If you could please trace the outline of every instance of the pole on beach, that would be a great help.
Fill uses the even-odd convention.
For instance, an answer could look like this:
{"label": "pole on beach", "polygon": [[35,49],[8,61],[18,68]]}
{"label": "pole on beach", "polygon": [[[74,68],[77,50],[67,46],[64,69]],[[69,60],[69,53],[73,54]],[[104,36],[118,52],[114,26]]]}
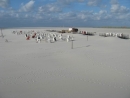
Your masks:
{"label": "pole on beach", "polygon": [[72,44],[71,42],[71,49],[73,49],[73,40],[71,40]]}
{"label": "pole on beach", "polygon": [[3,38],[4,37],[2,31],[2,27],[1,29],[1,37]]}
{"label": "pole on beach", "polygon": [[1,29],[1,36],[2,34],[2,27]]}
{"label": "pole on beach", "polygon": [[88,40],[88,33],[87,35],[87,42]]}

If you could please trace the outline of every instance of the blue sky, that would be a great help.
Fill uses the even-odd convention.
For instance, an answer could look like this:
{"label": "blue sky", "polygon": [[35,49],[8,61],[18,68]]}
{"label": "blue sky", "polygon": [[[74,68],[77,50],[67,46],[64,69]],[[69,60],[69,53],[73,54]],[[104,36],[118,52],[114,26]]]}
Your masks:
{"label": "blue sky", "polygon": [[53,26],[54,27],[56,26],[61,27],[65,26],[70,27],[94,27],[113,26],[123,26],[130,27],[130,0],[0,0],[0,27],[45,27],[49,26],[49,27]]}

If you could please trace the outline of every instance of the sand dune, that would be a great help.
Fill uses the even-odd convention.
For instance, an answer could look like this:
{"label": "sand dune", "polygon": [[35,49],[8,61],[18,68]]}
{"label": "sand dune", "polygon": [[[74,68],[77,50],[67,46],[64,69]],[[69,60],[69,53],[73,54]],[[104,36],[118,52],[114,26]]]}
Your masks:
{"label": "sand dune", "polygon": [[[36,43],[35,39],[26,40],[24,34],[19,35],[11,33],[17,29],[17,31],[28,31],[30,30],[47,32],[46,29],[54,29],[58,30],[67,29],[69,28],[34,28],[36,29],[30,28],[16,28],[14,29],[3,29],[4,38],[0,37],[0,98],[130,98],[130,93],[129,95],[130,87],[130,59],[129,61],[130,55],[130,40],[122,39],[115,37],[102,37],[97,34],[102,33],[109,32],[122,33],[129,34],[130,29],[115,29],[93,28],[79,28],[80,30],[84,30],[92,32],[97,32],[95,36],[89,36],[87,42],[87,36],[80,34],[69,34],[69,35],[74,37],[73,45],[73,49],[71,49],[71,41],[69,42],[59,40],[53,43],[49,43],[44,40],[41,41],[41,43]],[[68,34],[63,34],[64,37],[68,35]],[[7,38],[8,42],[4,42]]]}

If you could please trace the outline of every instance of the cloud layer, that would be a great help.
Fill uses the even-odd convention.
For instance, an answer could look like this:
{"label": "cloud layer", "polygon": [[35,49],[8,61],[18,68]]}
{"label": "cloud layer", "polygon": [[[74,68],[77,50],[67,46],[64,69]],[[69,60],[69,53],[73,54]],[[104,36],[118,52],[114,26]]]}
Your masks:
{"label": "cloud layer", "polygon": [[12,3],[14,2],[10,0],[0,0],[0,20],[1,22],[0,27],[5,26],[9,27],[13,25],[14,26],[64,26],[91,26],[95,27],[106,26],[130,26],[130,23],[127,21],[130,21],[130,7],[126,6],[121,4],[119,0],[52,0],[48,1],[44,0],[31,0],[27,2],[21,1],[16,9],[16,4]]}
{"label": "cloud layer", "polygon": [[24,4],[23,3],[20,9],[21,13],[23,10],[24,12],[28,12],[33,10],[35,1],[29,1],[28,3]]}
{"label": "cloud layer", "polygon": [[8,7],[9,3],[9,0],[0,0],[0,6],[1,8],[5,8]]}

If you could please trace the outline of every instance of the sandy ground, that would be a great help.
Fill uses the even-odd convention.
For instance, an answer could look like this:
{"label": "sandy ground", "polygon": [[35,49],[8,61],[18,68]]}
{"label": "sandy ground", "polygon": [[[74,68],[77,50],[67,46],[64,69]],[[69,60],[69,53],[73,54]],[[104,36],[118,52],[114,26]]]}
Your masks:
{"label": "sandy ground", "polygon": [[[86,28],[79,28],[80,30],[84,30],[92,32],[97,32],[96,36],[89,36],[87,42],[87,36],[79,34],[70,34],[73,38],[74,36],[73,49],[71,49],[71,42],[62,41],[60,40],[54,43],[48,43],[44,41],[40,43],[36,43],[34,39],[26,40],[25,36],[23,35],[12,34],[12,31],[16,30],[18,31],[22,30],[23,31],[35,30],[36,31],[42,31],[46,32],[45,29],[56,29],[54,30],[69,29],[67,28],[34,28],[36,29],[30,28],[31,29],[24,28],[16,29],[3,29],[4,38],[0,37],[0,98],[130,98],[130,40],[121,39],[116,37],[102,37],[97,34],[107,32],[123,33],[130,34],[130,29],[120,29]],[[63,36],[69,35],[67,34],[63,34]],[[6,38],[9,42],[5,42]]]}

